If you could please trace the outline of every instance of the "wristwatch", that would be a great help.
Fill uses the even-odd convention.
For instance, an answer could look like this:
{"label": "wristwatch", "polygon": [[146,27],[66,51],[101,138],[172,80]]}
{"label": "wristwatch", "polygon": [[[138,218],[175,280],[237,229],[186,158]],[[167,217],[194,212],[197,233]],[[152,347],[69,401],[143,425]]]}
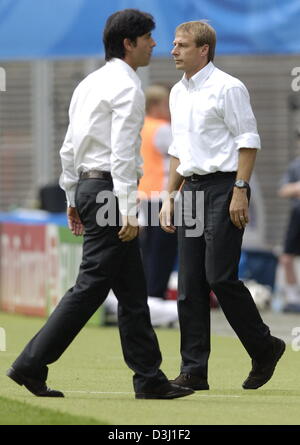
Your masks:
{"label": "wristwatch", "polygon": [[249,187],[249,184],[245,181],[241,179],[237,180],[236,180],[234,184],[234,186],[240,189],[247,188]]}

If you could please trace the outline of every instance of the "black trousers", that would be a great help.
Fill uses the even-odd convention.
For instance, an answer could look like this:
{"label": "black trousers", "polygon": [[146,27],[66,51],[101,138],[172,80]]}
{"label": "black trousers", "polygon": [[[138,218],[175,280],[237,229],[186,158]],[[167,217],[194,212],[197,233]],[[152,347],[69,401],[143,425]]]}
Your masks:
{"label": "black trousers", "polygon": [[101,205],[96,203],[96,197],[99,191],[107,192],[112,190],[112,180],[96,179],[80,180],[77,187],[76,196],[76,206],[85,230],[83,249],[83,256],[78,277],[75,286],[68,290],[43,327],[28,344],[12,366],[26,376],[38,379],[43,381],[47,379],[48,369],[47,365],[56,361],[61,355],[93,314],[105,300],[111,287],[118,299],[118,317],[121,342],[125,361],[135,374],[133,378],[135,392],[140,392],[154,385],[167,382],[166,376],[159,369],[162,360],[157,339],[151,324],[147,300],[146,285],[137,238],[129,242],[121,242],[117,236],[120,226],[108,226],[100,227],[97,223],[96,218],[97,212]]}
{"label": "black trousers", "polygon": [[142,228],[139,237],[143,263],[146,277],[148,296],[165,299],[170,275],[173,270],[177,256],[177,238],[176,234],[169,234],[163,231],[159,225],[151,225],[151,209],[154,214],[156,214],[158,221],[158,216],[162,203],[147,201],[148,210],[148,225]]}
{"label": "black trousers", "polygon": [[296,204],[294,204],[290,212],[289,220],[284,243],[284,248],[283,252],[287,254],[300,256],[300,201]]}
{"label": "black trousers", "polygon": [[195,217],[196,192],[204,192],[204,231],[202,235],[195,237],[187,236],[188,225],[183,217],[183,225],[178,228],[179,272],[178,307],[181,336],[181,352],[182,360],[181,371],[201,376],[207,379],[207,370],[210,351],[210,311],[209,292],[213,290],[227,319],[252,359],[262,358],[271,344],[269,328],[264,324],[249,291],[238,278],[238,268],[241,250],[243,231],[237,228],[230,220],[229,209],[236,173],[217,173],[203,176],[198,182],[186,181],[182,189],[182,198],[185,202],[185,192],[190,192],[193,198],[193,212]]}

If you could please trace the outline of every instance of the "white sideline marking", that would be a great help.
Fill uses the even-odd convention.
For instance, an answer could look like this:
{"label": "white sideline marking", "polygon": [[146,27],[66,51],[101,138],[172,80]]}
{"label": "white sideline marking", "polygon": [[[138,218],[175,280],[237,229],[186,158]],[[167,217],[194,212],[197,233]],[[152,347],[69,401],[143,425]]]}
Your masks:
{"label": "white sideline marking", "polygon": [[[170,356],[164,355],[164,360],[168,360],[170,359],[174,360],[178,360],[178,356]],[[123,357],[121,356],[110,356],[107,358],[111,359],[116,360],[123,360]]]}
{"label": "white sideline marking", "polygon": [[[129,394],[134,395],[134,393],[132,392],[115,392],[95,391],[82,391],[66,390],[62,390],[62,392],[68,393],[72,393],[91,394]],[[237,395],[219,395],[199,394],[194,394],[198,397],[212,397],[219,398],[223,397],[228,398],[238,398],[242,396]]]}
{"label": "white sideline marking", "polygon": [[132,392],[113,392],[95,391],[80,391],[66,390],[62,390],[62,392],[71,393],[75,393],[92,394],[135,394]]}
{"label": "white sideline marking", "polygon": [[238,395],[217,395],[201,394],[196,394],[196,396],[201,397],[215,397],[219,398],[217,397],[232,398],[239,398],[242,396]]}
{"label": "white sideline marking", "polygon": [[6,350],[6,333],[4,328],[2,327],[0,327],[0,350],[1,352],[5,352]]}

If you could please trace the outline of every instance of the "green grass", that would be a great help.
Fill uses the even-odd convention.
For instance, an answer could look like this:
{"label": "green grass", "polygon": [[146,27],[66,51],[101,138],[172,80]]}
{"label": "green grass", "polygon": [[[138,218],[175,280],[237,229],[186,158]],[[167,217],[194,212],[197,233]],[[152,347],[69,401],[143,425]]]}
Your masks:
{"label": "green grass", "polygon": [[[300,390],[299,386],[300,364],[300,353],[293,352],[289,346],[278,366],[274,376],[268,384],[256,391],[246,391],[241,389],[241,384],[249,372],[251,366],[249,358],[236,338],[216,336],[212,338],[212,352],[209,364],[210,391],[198,391],[195,395],[170,401],[159,401],[135,400],[132,385],[132,373],[124,363],[120,346],[118,330],[112,327],[108,328],[87,327],[79,335],[60,359],[50,366],[48,385],[65,393],[65,398],[38,398],[6,377],[5,372],[28,341],[45,322],[40,319],[5,314],[0,312],[0,326],[5,328],[7,337],[7,352],[0,352],[0,424],[66,424],[157,425],[253,425],[300,424]],[[159,329],[157,332],[164,359],[162,366],[167,375],[173,378],[178,374],[179,364],[179,331]]]}
{"label": "green grass", "polygon": [[0,425],[17,425],[15,424],[24,425],[95,425],[99,424],[99,421],[83,416],[76,416],[54,410],[31,406],[30,404],[9,399],[0,396],[1,415],[0,420]]}

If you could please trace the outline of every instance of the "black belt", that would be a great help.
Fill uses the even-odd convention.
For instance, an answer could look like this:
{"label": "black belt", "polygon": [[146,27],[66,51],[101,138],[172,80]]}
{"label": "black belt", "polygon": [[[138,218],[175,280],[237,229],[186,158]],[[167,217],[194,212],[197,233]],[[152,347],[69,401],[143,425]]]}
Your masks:
{"label": "black belt", "polygon": [[224,177],[228,176],[230,177],[234,177],[236,176],[236,172],[222,172],[218,171],[213,173],[201,175],[195,174],[190,175],[192,176],[185,177],[185,180],[189,182],[193,182],[204,181],[208,179],[213,179],[217,177]]}
{"label": "black belt", "polygon": [[80,179],[97,179],[95,178],[101,179],[112,180],[112,178],[111,173],[107,171],[93,170],[88,170],[90,171],[85,171],[80,173]]}

